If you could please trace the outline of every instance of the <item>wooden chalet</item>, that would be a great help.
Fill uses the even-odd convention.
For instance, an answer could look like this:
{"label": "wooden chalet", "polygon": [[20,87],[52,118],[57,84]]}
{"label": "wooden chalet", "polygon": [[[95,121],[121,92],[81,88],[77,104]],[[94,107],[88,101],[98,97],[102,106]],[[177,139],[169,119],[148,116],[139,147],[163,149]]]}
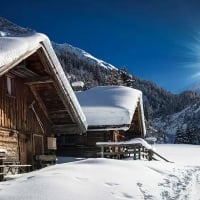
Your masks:
{"label": "wooden chalet", "polygon": [[55,135],[64,134],[80,134],[86,131],[87,126],[85,117],[73,91],[55,54],[48,38],[44,35],[36,33],[30,36],[14,37],[0,37],[0,148],[7,150],[7,159],[18,161],[22,164],[31,164],[33,167],[37,165],[37,158],[47,155],[55,154],[56,146]]}
{"label": "wooden chalet", "polygon": [[135,138],[144,138],[146,133],[146,128],[145,128],[143,107],[142,96],[142,92],[131,88],[120,86],[100,86],[102,87],[97,87],[81,92],[77,92],[76,94],[87,120],[88,125],[88,129],[86,134],[78,135],[74,135],[70,134],[66,135],[61,135],[58,141],[58,153],[61,155],[75,156],[96,157],[99,150],[99,147],[96,146],[96,142],[118,142],[128,140]]}

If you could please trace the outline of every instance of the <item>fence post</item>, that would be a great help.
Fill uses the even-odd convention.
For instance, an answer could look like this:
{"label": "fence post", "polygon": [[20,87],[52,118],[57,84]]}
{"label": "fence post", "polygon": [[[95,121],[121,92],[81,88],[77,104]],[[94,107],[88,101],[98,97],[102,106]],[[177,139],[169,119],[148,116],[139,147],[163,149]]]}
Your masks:
{"label": "fence post", "polygon": [[101,146],[101,158],[104,158],[104,146]]}
{"label": "fence post", "polygon": [[136,146],[134,144],[134,152],[133,159],[136,160]]}
{"label": "fence post", "polygon": [[145,148],[146,147],[142,146],[142,156],[143,160],[145,157]]}
{"label": "fence post", "polygon": [[138,146],[138,152],[139,156],[138,154],[139,159],[141,159],[141,148],[142,147]]}
{"label": "fence post", "polygon": [[[4,168],[2,167],[0,167],[0,182],[4,180]],[[3,160],[4,159],[0,158],[0,165],[3,165]]]}
{"label": "fence post", "polygon": [[153,154],[152,150],[149,149],[148,152],[148,160],[151,161],[152,159]]}

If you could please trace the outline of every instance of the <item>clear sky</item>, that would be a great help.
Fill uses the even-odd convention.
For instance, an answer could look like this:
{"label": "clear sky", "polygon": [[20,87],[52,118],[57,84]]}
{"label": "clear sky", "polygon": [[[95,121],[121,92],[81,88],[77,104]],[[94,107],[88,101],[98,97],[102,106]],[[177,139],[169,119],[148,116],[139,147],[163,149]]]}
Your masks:
{"label": "clear sky", "polygon": [[42,32],[48,35],[50,39],[58,43],[62,43],[66,42],[83,49],[95,56],[104,60],[120,68],[126,66],[130,72],[143,79],[152,80],[160,86],[173,92],[178,92],[182,90],[195,82],[200,82],[200,0],[48,0],[44,1],[40,0],[10,0],[8,1],[1,1],[0,8],[0,15],[19,25],[32,28],[39,32]]}

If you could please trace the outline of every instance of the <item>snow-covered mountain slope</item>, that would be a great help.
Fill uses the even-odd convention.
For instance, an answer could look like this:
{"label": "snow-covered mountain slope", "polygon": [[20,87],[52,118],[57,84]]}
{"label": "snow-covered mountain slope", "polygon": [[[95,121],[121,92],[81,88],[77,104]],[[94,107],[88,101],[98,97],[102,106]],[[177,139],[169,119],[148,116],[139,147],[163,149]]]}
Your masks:
{"label": "snow-covered mountain slope", "polygon": [[195,85],[190,88],[190,90],[194,91],[200,94],[200,83],[196,83]]}
{"label": "snow-covered mountain slope", "polygon": [[112,71],[112,69],[117,70],[117,68],[110,64],[102,60],[96,58],[87,52],[79,48],[78,48],[66,43],[62,44],[57,44],[53,42],[52,45],[53,43],[54,48],[57,53],[62,52],[62,53],[65,52],[70,52],[76,55],[78,59],[84,60],[92,64],[94,64],[102,67],[107,69],[111,69]]}
{"label": "snow-covered mountain slope", "polygon": [[168,143],[174,143],[177,131],[178,131],[178,129],[182,132],[186,132],[187,129],[192,128],[193,128],[196,134],[200,136],[199,130],[200,128],[199,120],[200,118],[200,102],[195,104],[194,104],[187,107],[181,111],[170,115],[168,115],[165,117],[161,117],[153,119],[152,123],[154,127],[155,128],[161,133],[165,133],[163,140]]}
{"label": "snow-covered mountain slope", "polygon": [[24,28],[17,25],[13,23],[2,17],[0,17],[0,37],[11,36],[15,36],[26,35],[31,34],[35,32],[34,30],[28,28]]}

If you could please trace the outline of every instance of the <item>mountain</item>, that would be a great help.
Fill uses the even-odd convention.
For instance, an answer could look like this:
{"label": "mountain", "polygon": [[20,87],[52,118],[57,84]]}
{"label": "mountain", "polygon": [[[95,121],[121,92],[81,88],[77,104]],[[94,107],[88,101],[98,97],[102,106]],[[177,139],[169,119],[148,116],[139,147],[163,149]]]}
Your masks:
{"label": "mountain", "polygon": [[102,60],[96,58],[90,54],[83,50],[79,48],[75,47],[74,47],[71,45],[66,43],[64,44],[57,44],[53,42],[52,42],[54,49],[58,54],[62,52],[67,54],[69,52],[76,55],[77,57],[77,59],[83,60],[93,65],[97,65],[104,68],[113,70],[117,70],[117,68],[110,64]]}
{"label": "mountain", "polygon": [[196,92],[200,94],[200,83],[197,83],[195,84],[190,88],[189,89]]}
{"label": "mountain", "polygon": [[13,23],[2,17],[0,17],[0,37],[5,36],[19,36],[31,34],[35,32],[34,30],[28,28],[24,28],[17,25]]}
{"label": "mountain", "polygon": [[[191,142],[185,141],[187,142],[179,142],[182,143],[186,143],[199,144],[200,142],[200,126],[199,122],[200,116],[200,102],[197,103],[189,106],[179,112],[169,115],[165,117],[161,117],[153,119],[154,128],[158,128],[156,129],[158,130],[160,137],[159,136],[160,142],[173,143],[180,143],[176,141],[180,139],[177,133],[181,131],[182,138],[185,133],[186,140],[189,140],[190,135],[195,135],[196,139],[195,141]],[[192,130],[192,134],[191,133]]]}
{"label": "mountain", "polygon": [[[131,74],[125,69],[119,69],[108,63],[93,56],[85,51],[68,44],[59,44],[52,42],[55,51],[68,77],[70,82],[81,81],[85,83],[85,89],[99,85],[123,85],[135,88],[141,90],[143,93],[145,117],[146,117],[147,131],[148,136],[156,136],[159,142],[169,142],[182,141],[181,139],[177,139],[178,132],[187,133],[191,135],[191,130],[198,134],[198,140],[200,140],[200,129],[199,125],[200,113],[200,95],[194,91],[186,91],[180,94],[174,94],[158,86],[154,83],[149,81],[143,80]],[[27,28],[23,28],[1,17],[0,18],[0,37],[9,36],[17,36],[31,34],[35,32],[34,30]]]}

